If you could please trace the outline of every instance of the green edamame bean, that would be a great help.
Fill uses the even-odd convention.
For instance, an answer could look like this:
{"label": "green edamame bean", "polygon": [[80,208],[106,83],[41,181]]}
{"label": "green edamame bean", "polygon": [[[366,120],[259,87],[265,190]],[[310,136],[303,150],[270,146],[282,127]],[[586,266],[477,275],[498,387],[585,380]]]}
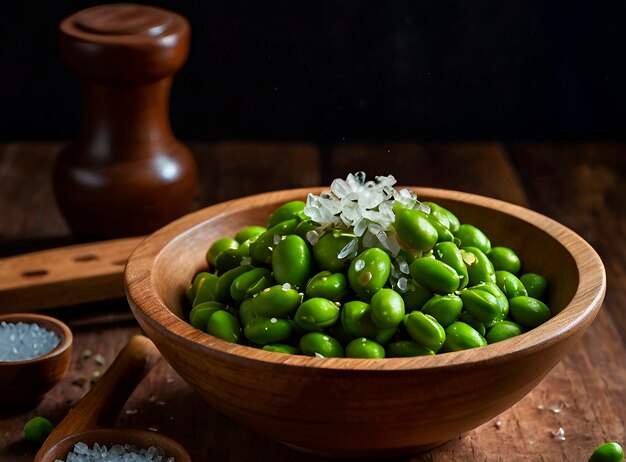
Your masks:
{"label": "green edamame bean", "polygon": [[236,249],[240,244],[234,239],[225,237],[217,240],[210,246],[205,258],[210,265],[214,265],[217,255],[223,251],[227,249]]}
{"label": "green edamame bean", "polygon": [[214,313],[209,319],[206,328],[206,332],[223,340],[233,343],[239,343],[241,336],[241,327],[237,318],[227,311],[219,310]]}
{"label": "green edamame bean", "polygon": [[460,250],[453,242],[440,242],[434,247],[433,252],[434,257],[452,267],[458,274],[460,281],[459,289],[465,288],[469,282],[469,277],[467,268]]}
{"label": "green edamame bean", "polygon": [[487,253],[488,258],[490,259],[496,271],[500,270],[507,271],[515,275],[521,270],[521,261],[515,252],[511,249],[506,247],[499,246],[497,247],[492,247]]}
{"label": "green edamame bean", "polygon": [[520,276],[520,280],[526,289],[529,296],[540,300],[544,300],[547,292],[548,285],[548,281],[544,276],[534,273],[527,273]]}
{"label": "green edamame bean", "polygon": [[286,317],[292,315],[298,308],[303,298],[297,290],[281,285],[277,285],[266,289],[259,293],[253,300],[252,306],[256,315],[266,317]]}
{"label": "green edamame bean", "polygon": [[199,272],[194,278],[191,284],[188,285],[186,289],[186,297],[189,303],[192,304],[196,296],[198,287],[203,283],[207,276],[211,277],[212,276],[217,277],[211,273],[205,272]]}
{"label": "green edamame bean", "polygon": [[249,297],[253,296],[259,293],[268,288],[272,287],[275,283],[271,273],[270,273],[263,276],[256,282],[249,286],[246,292],[246,296]]}
{"label": "green edamame bean", "polygon": [[461,250],[461,254],[467,268],[469,279],[469,285],[475,285],[481,282],[495,282],[495,270],[489,258],[479,249],[475,247],[463,247]]}
{"label": "green edamame bean", "polygon": [[[434,204],[435,206],[435,216],[439,216],[444,215],[448,218],[448,222],[449,224],[448,228],[454,235],[458,231],[461,226],[461,223],[454,213],[438,204]],[[433,209],[433,202],[423,202],[431,208],[431,214]]]}
{"label": "green edamame bean", "polygon": [[189,315],[189,321],[192,326],[196,328],[204,331],[211,316],[217,311],[226,309],[226,305],[216,301],[209,301],[207,302],[201,303],[193,307]]}
{"label": "green edamame bean", "polygon": [[307,298],[312,298],[319,297],[328,299],[334,302],[340,302],[347,296],[349,289],[347,279],[343,273],[332,273],[329,271],[322,271],[311,278],[306,285],[305,292]]}
{"label": "green edamame bean", "polygon": [[463,322],[458,321],[454,322],[445,329],[446,334],[446,338],[442,350],[448,352],[455,351],[459,351],[467,349],[486,346],[487,342],[485,338],[469,325]]}
{"label": "green edamame bean", "polygon": [[496,322],[502,320],[504,316],[501,306],[496,297],[487,291],[472,287],[461,291],[460,296],[463,302],[463,307],[475,318],[486,326],[491,326]]}
{"label": "green edamame bean", "polygon": [[407,340],[399,340],[388,345],[386,352],[387,357],[403,357],[426,356],[436,354],[432,351],[420,345],[415,342]]}
{"label": "green edamame bean", "polygon": [[222,274],[231,269],[236,267],[240,265],[243,257],[238,251],[238,249],[225,249],[218,254],[215,259],[214,265],[216,269],[218,274]]}
{"label": "green edamame bean", "polygon": [[301,350],[304,355],[311,356],[320,356],[325,358],[334,357],[344,357],[344,351],[339,341],[329,335],[319,332],[309,332],[301,337],[299,344]]}
{"label": "green edamame bean", "polygon": [[354,300],[344,304],[341,311],[341,323],[348,334],[354,338],[365,337],[374,340],[379,343],[384,344],[390,341],[395,334],[397,330],[395,326],[387,329],[380,329],[373,322],[371,314],[371,306],[365,302]]}
{"label": "green edamame bean", "polygon": [[460,284],[460,279],[455,269],[442,261],[431,258],[421,258],[414,261],[410,266],[410,274],[416,282],[429,291],[440,294],[448,294],[457,290]]}
{"label": "green edamame bean", "polygon": [[389,277],[391,269],[391,261],[389,255],[381,249],[375,248],[369,248],[356,257],[350,264],[348,271],[348,280],[351,287],[362,300],[369,301],[376,292],[384,287]]}
{"label": "green edamame bean", "polygon": [[272,228],[279,223],[293,218],[298,216],[299,212],[303,211],[306,204],[301,201],[291,201],[281,206],[274,211],[270,216],[268,220],[268,228]]}
{"label": "green edamame bean", "polygon": [[230,294],[230,288],[234,280],[239,276],[250,270],[252,267],[248,265],[242,265],[227,271],[220,276],[219,277],[216,283],[214,291],[214,299],[223,303],[227,303],[231,301]]}
{"label": "green edamame bean", "polygon": [[608,442],[598,446],[594,451],[591,456],[588,460],[588,462],[622,462],[624,459],[624,450],[618,443],[614,442]]}
{"label": "green edamame bean", "polygon": [[451,293],[450,295],[435,295],[424,304],[421,310],[424,314],[430,315],[434,318],[445,328],[453,322],[457,320],[461,313],[463,307],[463,303],[460,297]]}
{"label": "green edamame bean", "polygon": [[318,298],[312,298],[302,303],[298,308],[295,315],[294,320],[298,327],[306,331],[320,331],[335,324],[339,318],[340,314],[340,309],[336,304],[329,300],[317,297]]}
{"label": "green edamame bean", "polygon": [[364,337],[363,337],[352,340],[346,347],[345,352],[346,357],[351,358],[366,358],[381,359],[385,357],[385,349],[379,344]]}
{"label": "green edamame bean", "polygon": [[405,314],[405,309],[404,302],[401,295],[393,290],[383,288],[376,292],[372,297],[370,306],[371,312],[371,317],[374,324],[381,329],[390,328],[398,326],[402,320]]}
{"label": "green edamame bean", "polygon": [[219,280],[218,276],[208,273],[200,273],[205,275],[200,279],[198,284],[192,306],[193,307],[201,303],[212,301],[216,300],[216,296],[217,284]]}
{"label": "green edamame bean", "polygon": [[54,428],[54,426],[48,419],[38,416],[31,419],[24,425],[23,430],[24,437],[28,442],[38,446],[42,445]]}
{"label": "green edamame bean", "polygon": [[253,240],[263,233],[268,230],[262,226],[247,226],[239,231],[236,235],[235,239],[240,245],[249,240]]}
{"label": "green edamame bean", "polygon": [[446,336],[444,328],[431,316],[418,311],[415,311],[405,316],[403,322],[407,332],[412,339],[417,343],[436,353],[443,346]]}
{"label": "green edamame bean", "polygon": [[549,308],[544,303],[537,299],[526,296],[513,297],[509,302],[511,315],[516,322],[527,328],[533,328],[542,324],[550,318],[552,314]]}
{"label": "green edamame bean", "polygon": [[523,327],[517,323],[510,321],[504,320],[496,323],[489,329],[485,337],[489,344],[495,343],[510,338],[520,335],[523,331]]}
{"label": "green edamame bean", "polygon": [[298,219],[293,218],[277,224],[258,236],[256,240],[250,244],[249,253],[250,257],[256,262],[265,264],[270,263],[273,250],[274,249],[276,236],[283,236],[293,233],[299,221]]}
{"label": "green edamame bean", "polygon": [[434,227],[437,232],[438,237],[436,242],[453,242],[454,236],[450,230],[441,223],[435,216],[431,215],[427,215],[428,220],[430,224]]}
{"label": "green edamame bean", "polygon": [[254,302],[252,298],[246,299],[241,302],[239,309],[239,316],[242,326],[246,326],[252,319],[256,317],[256,314],[254,310]]}
{"label": "green edamame bean", "polygon": [[424,251],[430,250],[436,243],[439,236],[436,229],[430,222],[427,214],[421,211],[412,209],[400,208],[396,211],[394,208],[395,216],[394,228],[401,239],[412,247],[417,250]]}
{"label": "green edamame bean", "polygon": [[461,224],[455,235],[461,242],[461,247],[476,247],[484,253],[487,253],[491,248],[491,243],[489,239],[481,230],[474,226],[469,224]]}
{"label": "green edamame bean", "polygon": [[249,257],[250,248],[250,244],[253,242],[250,238],[240,244],[238,248],[236,250],[237,255],[238,255],[243,258],[244,257]]}
{"label": "green edamame bean", "polygon": [[509,299],[519,296],[528,296],[526,289],[521,281],[515,275],[510,272],[501,270],[495,272],[496,278],[496,283],[503,293]]}
{"label": "green edamame bean", "polygon": [[267,351],[271,351],[280,353],[289,354],[298,354],[299,352],[298,348],[289,345],[283,344],[272,344],[268,345],[264,345],[262,349]]}
{"label": "green edamame bean", "polygon": [[499,287],[495,283],[491,282],[482,282],[472,287],[472,289],[476,289],[485,291],[489,293],[495,297],[502,311],[502,318],[506,318],[509,313],[509,304],[508,300],[506,296]]}
{"label": "green edamame bean", "polygon": [[313,268],[311,254],[308,246],[304,239],[294,234],[285,237],[276,245],[272,253],[271,260],[274,278],[278,284],[283,284],[288,283],[299,288],[304,288]]}
{"label": "green edamame bean", "polygon": [[405,305],[405,311],[409,312],[421,309],[424,304],[433,296],[433,293],[427,290],[411,278],[407,283],[407,289],[402,295]]}
{"label": "green edamame bean", "polygon": [[269,275],[270,271],[265,268],[253,268],[234,278],[229,290],[231,298],[236,301],[240,302],[245,299],[248,294],[247,292],[249,288],[260,281],[265,276]]}
{"label": "green edamame bean", "polygon": [[449,217],[444,208],[433,202],[426,201],[421,204],[428,206],[430,209],[429,217],[430,216],[434,218],[442,225],[447,229],[450,229],[450,222]]}
{"label": "green edamame bean", "polygon": [[465,323],[469,325],[477,331],[480,335],[484,337],[486,333],[486,329],[485,325],[474,317],[467,311],[463,311],[459,317],[458,321]]}
{"label": "green edamame bean", "polygon": [[293,334],[293,327],[291,322],[287,320],[273,317],[271,318],[260,316],[256,316],[244,327],[244,334],[247,339],[256,344],[261,345],[281,343],[289,339]]}
{"label": "green edamame bean", "polygon": [[353,235],[334,233],[328,233],[323,235],[313,247],[313,253],[315,260],[321,269],[328,270],[334,273],[340,272],[344,272],[350,263],[349,259],[345,258],[338,258],[338,255],[344,247],[357,238]]}

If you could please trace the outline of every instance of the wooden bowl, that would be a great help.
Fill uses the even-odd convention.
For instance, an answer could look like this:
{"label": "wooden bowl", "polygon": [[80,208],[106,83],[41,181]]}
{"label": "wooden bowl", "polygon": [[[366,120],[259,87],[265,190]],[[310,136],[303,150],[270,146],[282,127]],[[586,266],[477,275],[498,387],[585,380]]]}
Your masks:
{"label": "wooden bowl", "polygon": [[271,211],[286,201],[305,198],[311,190],[301,189],[267,193],[219,204],[183,217],[151,235],[137,247],[127,264],[125,277],[127,296],[138,322],[174,369],[212,406],[237,421],[290,446],[320,455],[367,457],[401,455],[422,451],[440,444],[491,419],[523,398],[560,360],[585,331],[601,307],[606,285],[604,267],[596,252],[577,234],[547,217],[515,205],[475,195],[438,189],[413,188],[421,200],[432,200],[452,210],[462,222],[474,224],[486,232],[494,244],[513,247],[522,259],[524,270],[545,274],[552,287],[548,303],[556,315],[544,324],[520,336],[481,348],[427,357],[376,359],[322,358],[286,355],[225,342],[194,328],[184,321],[184,290],[196,273],[205,266],[205,251],[218,237],[231,236],[245,225],[264,224]]}
{"label": "wooden bowl", "polygon": [[58,383],[68,369],[71,360],[73,336],[69,328],[62,322],[52,317],[36,314],[17,313],[13,314],[0,315],[0,322],[16,323],[21,322],[30,324],[35,323],[55,333],[60,339],[59,344],[47,354],[29,360],[6,362],[0,362],[0,409],[32,407],[38,404],[46,393]]}

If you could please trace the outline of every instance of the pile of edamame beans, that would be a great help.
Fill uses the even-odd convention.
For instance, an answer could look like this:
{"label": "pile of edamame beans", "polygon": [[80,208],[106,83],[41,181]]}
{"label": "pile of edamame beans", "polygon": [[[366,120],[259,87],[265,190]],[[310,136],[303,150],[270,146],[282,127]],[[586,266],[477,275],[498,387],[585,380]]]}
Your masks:
{"label": "pile of edamame beans", "polygon": [[392,231],[403,247],[395,257],[379,247],[362,248],[362,241],[352,256],[339,257],[350,242],[357,238],[347,229],[329,229],[311,245],[306,234],[320,226],[304,215],[305,202],[293,201],[280,206],[269,218],[267,227],[251,226],[240,230],[233,238],[225,237],[213,242],[206,255],[209,269],[196,275],[186,294],[192,308],[189,314],[190,324],[224,340],[277,352],[323,357],[377,358],[430,355],[479,347],[511,338],[540,325],[551,317],[551,312],[544,302],[547,290],[546,277],[532,273],[520,274],[522,264],[514,251],[505,247],[492,247],[489,239],[478,227],[461,223],[452,212],[434,203],[424,202],[427,211],[397,207]]}

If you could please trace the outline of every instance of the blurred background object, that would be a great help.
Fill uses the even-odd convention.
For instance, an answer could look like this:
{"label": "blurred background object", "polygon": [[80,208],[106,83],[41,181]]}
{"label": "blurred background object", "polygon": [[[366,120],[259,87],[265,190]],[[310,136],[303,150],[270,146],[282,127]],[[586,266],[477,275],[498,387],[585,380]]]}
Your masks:
{"label": "blurred background object", "polygon": [[[183,140],[247,139],[298,140],[328,143],[362,140],[579,139],[625,139],[626,98],[624,49],[626,42],[626,3],[617,1],[460,1],[361,0],[302,2],[277,1],[259,2],[248,0],[225,2],[157,0],[145,3],[170,9],[188,18],[193,33],[190,59],[177,77],[172,94],[171,116],[174,133]],[[52,2],[23,1],[3,3],[0,25],[3,34],[1,86],[0,139],[70,140],[77,134],[80,120],[79,83],[60,62],[56,42],[58,23],[67,15],[104,1],[59,0]]]}

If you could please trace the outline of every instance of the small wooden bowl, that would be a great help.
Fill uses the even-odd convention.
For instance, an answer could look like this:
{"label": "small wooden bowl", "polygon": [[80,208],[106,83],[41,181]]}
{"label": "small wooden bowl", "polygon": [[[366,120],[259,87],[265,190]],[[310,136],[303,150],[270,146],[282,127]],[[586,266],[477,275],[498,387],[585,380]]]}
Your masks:
{"label": "small wooden bowl", "polygon": [[331,456],[374,457],[414,453],[434,447],[493,418],[523,398],[555,366],[590,325],[601,306],[606,286],[604,267],[596,252],[578,235],[553,220],[525,208],[489,198],[447,190],[414,188],[420,199],[434,201],[452,210],[462,222],[474,224],[490,235],[493,244],[515,248],[526,270],[545,274],[551,285],[549,304],[555,314],[548,322],[518,337],[481,348],[426,357],[381,359],[317,358],[281,354],[228,343],[196,329],[184,321],[184,290],[196,272],[205,267],[204,254],[211,243],[221,236],[232,236],[244,226],[265,223],[270,213],[285,201],[304,199],[310,190],[304,189],[273,192],[222,203],[188,215],[157,231],[137,247],[127,264],[125,277],[127,296],[139,324],[178,373],[216,409],[259,432],[304,451]]}
{"label": "small wooden bowl", "polygon": [[33,407],[38,404],[46,393],[58,383],[68,369],[71,360],[73,336],[69,328],[62,322],[52,317],[36,314],[17,313],[13,314],[0,315],[0,322],[15,323],[22,322],[30,324],[35,323],[53,332],[60,338],[60,342],[53,350],[46,354],[29,360],[8,362],[0,362],[0,409]]}

